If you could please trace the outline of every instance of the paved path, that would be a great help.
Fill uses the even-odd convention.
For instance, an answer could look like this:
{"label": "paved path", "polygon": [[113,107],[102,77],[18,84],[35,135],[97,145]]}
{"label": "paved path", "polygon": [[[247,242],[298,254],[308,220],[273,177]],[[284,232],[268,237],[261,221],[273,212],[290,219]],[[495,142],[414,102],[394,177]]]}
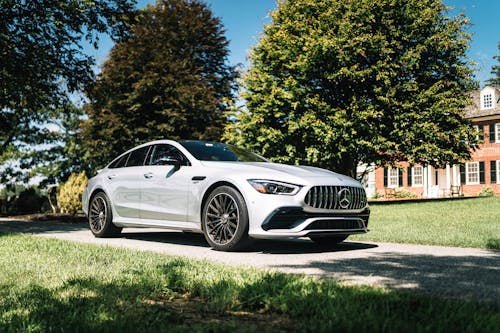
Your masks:
{"label": "paved path", "polygon": [[233,253],[218,252],[210,249],[202,236],[161,229],[125,229],[121,238],[107,239],[98,239],[93,237],[86,224],[69,224],[45,222],[29,222],[0,219],[0,232],[20,232],[74,241],[130,248],[211,260],[233,265],[241,265],[280,270],[288,273],[307,274],[336,280],[346,284],[363,284],[379,286],[391,289],[410,289],[425,293],[436,294],[453,298],[471,298],[500,302],[500,251],[432,246],[426,246],[386,243],[356,242],[345,242],[334,249],[326,250],[305,239],[281,241],[260,241],[245,252]]}

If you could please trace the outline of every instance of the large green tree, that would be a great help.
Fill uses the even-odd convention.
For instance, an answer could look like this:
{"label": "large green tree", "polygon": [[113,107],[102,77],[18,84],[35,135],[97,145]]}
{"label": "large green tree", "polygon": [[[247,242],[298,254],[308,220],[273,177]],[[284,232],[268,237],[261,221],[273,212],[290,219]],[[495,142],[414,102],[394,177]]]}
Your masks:
{"label": "large green tree", "polygon": [[[93,71],[94,59],[84,52],[84,45],[91,44],[97,45],[100,35],[105,33],[117,40],[125,37],[135,12],[135,0],[95,0],[51,1],[31,0],[27,1],[9,0],[0,0],[0,165],[9,160],[25,157],[34,152],[33,147],[38,151],[60,139],[51,128],[50,123],[59,121],[66,117],[59,114],[59,110],[68,110],[71,94],[81,91],[82,87],[92,82],[94,75]],[[19,166],[10,167],[3,164],[2,176],[6,176],[9,171],[20,171]],[[29,156],[22,163],[32,160]],[[30,169],[30,165],[21,165]]]}
{"label": "large green tree", "polygon": [[[499,64],[493,65],[492,67],[491,74],[494,76],[485,82],[490,86],[500,87],[500,55],[497,55],[492,58],[499,62]],[[499,52],[500,50],[500,44],[499,42],[498,46]]]}
{"label": "large green tree", "polygon": [[125,41],[116,44],[89,94],[90,102],[86,107],[89,118],[85,126],[85,140],[88,144],[91,159],[95,167],[100,167],[118,154],[135,145],[146,141],[165,138],[176,139],[185,138],[216,139],[220,137],[224,123],[224,112],[233,95],[235,76],[235,70],[227,64],[228,46],[221,21],[214,16],[205,3],[195,0],[164,0],[146,8],[141,12],[139,22],[132,28],[132,36]]}
{"label": "large green tree", "polygon": [[466,59],[466,52],[470,38],[467,32],[468,21],[464,16],[448,17],[447,9],[437,0],[285,0],[278,2],[278,8],[271,14],[272,22],[265,27],[259,43],[250,54],[251,66],[243,81],[243,96],[246,101],[246,110],[235,113],[235,123],[227,128],[225,139],[254,149],[275,161],[316,165],[354,176],[359,162],[381,165],[404,161],[442,166],[447,162],[456,163],[468,158],[475,139],[469,122],[463,118],[464,108],[469,102],[468,91],[475,86],[470,65]]}

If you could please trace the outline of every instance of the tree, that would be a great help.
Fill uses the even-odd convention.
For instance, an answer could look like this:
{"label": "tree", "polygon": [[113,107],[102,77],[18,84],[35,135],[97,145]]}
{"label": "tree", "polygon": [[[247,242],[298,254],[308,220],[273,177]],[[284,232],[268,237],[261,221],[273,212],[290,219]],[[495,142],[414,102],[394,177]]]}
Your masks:
{"label": "tree", "polygon": [[228,103],[232,99],[235,76],[234,69],[226,64],[228,52],[228,42],[224,36],[224,31],[220,20],[214,17],[206,5],[196,0],[160,0],[155,6],[149,6],[142,11],[138,23],[133,26],[131,38],[116,44],[89,94],[90,102],[86,107],[89,118],[85,126],[85,141],[89,144],[89,152],[100,151],[90,157],[95,167],[100,167],[123,151],[146,141],[165,138],[178,139],[185,138],[216,139],[220,137],[224,121],[223,115]]}
{"label": "tree", "polygon": [[354,176],[358,163],[392,164],[402,161],[443,166],[446,162],[455,163],[468,158],[475,139],[469,122],[463,118],[464,108],[469,102],[468,92],[474,85],[471,68],[465,57],[470,37],[466,30],[469,21],[463,16],[448,18],[446,8],[437,0],[290,0],[280,1],[258,44],[250,55],[251,67],[243,79],[243,96],[246,101],[246,110],[235,113],[235,122],[226,129],[225,140],[247,146],[276,161],[289,163],[312,164]]}
{"label": "tree", "polygon": [[117,40],[126,36],[129,23],[134,17],[135,0],[47,1],[32,1],[0,0],[0,163],[30,151],[34,145],[40,150],[40,144],[47,144],[53,142],[54,136],[46,125],[50,120],[58,117],[58,111],[68,105],[71,93],[77,92],[93,80],[93,72],[94,58],[83,53],[83,45],[87,42],[97,47],[99,34],[107,33]]}
{"label": "tree", "polygon": [[[486,81],[486,84],[493,86],[498,87],[500,86],[500,64],[498,64],[492,66],[491,74],[495,76]],[[500,55],[496,55],[498,56],[494,56],[493,59],[498,60],[496,61],[500,62]],[[499,52],[500,50],[500,44],[499,42],[498,46]]]}

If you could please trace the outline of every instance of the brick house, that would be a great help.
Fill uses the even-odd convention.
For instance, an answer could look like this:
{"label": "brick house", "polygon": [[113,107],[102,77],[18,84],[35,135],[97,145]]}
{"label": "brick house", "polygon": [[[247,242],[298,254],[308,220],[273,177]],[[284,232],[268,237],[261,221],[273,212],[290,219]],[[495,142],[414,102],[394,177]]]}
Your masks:
{"label": "brick house", "polygon": [[399,168],[383,167],[376,168],[367,175],[364,181],[368,196],[372,196],[376,193],[389,196],[400,188],[410,191],[423,198],[433,198],[459,195],[476,196],[484,187],[491,187],[497,195],[500,195],[500,87],[493,87],[487,86],[482,89],[473,93],[473,101],[471,105],[466,111],[466,117],[472,121],[474,127],[479,130],[482,142],[477,150],[472,153],[471,160],[461,165],[447,165],[445,169],[437,169],[430,166],[415,165],[411,166],[406,163],[400,163]]}

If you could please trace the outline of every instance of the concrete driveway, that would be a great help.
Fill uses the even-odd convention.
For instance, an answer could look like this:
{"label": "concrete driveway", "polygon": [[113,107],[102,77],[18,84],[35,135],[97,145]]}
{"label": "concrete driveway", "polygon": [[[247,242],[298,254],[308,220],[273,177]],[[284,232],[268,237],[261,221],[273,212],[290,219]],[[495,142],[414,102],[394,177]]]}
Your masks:
{"label": "concrete driveway", "polygon": [[71,224],[48,222],[29,222],[16,220],[0,219],[0,232],[17,232],[74,241],[144,250],[199,259],[206,259],[232,265],[250,266],[298,274],[304,274],[333,279],[347,285],[366,285],[379,286],[391,289],[410,289],[419,292],[453,298],[465,298],[500,302],[500,251],[449,247],[347,241],[332,249],[322,249],[307,239],[301,239],[282,241],[260,241],[244,252],[230,253],[214,251],[207,244],[202,235],[184,234],[180,232],[161,229],[143,229],[135,228],[125,229],[121,238],[107,239],[98,239],[93,237],[86,224]]}

